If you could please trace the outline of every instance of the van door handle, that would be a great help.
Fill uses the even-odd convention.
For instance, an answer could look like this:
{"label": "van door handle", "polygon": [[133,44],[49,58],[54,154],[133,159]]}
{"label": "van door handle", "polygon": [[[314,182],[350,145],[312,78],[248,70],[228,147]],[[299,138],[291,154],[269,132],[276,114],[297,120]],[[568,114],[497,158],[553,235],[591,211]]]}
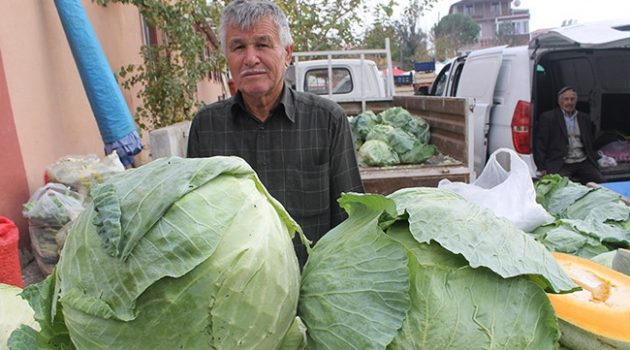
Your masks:
{"label": "van door handle", "polygon": [[470,112],[474,112],[474,110],[476,106],[476,98],[473,98],[473,100],[471,104],[469,104],[469,108]]}

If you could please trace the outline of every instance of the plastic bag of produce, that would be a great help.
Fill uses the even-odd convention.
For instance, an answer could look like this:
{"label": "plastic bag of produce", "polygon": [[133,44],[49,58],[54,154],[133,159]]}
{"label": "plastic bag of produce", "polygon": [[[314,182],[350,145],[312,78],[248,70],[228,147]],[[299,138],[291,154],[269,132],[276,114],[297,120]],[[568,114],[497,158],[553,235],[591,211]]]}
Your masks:
{"label": "plastic bag of produce", "polygon": [[59,251],[61,247],[57,244],[56,236],[63,226],[69,223],[76,218],[84,209],[83,196],[65,185],[58,183],[49,183],[35,191],[29,200],[23,207],[23,216],[29,220],[29,235],[31,242],[32,251],[39,268],[43,273],[47,274],[51,273],[59,258]]}
{"label": "plastic bag of produce", "polygon": [[83,210],[83,196],[64,185],[59,183],[48,183],[34,192],[27,203],[23,205],[23,216],[28,219],[30,224],[35,225],[45,225],[61,227],[79,215]]}
{"label": "plastic bag of produce", "polygon": [[95,183],[100,183],[112,175],[124,171],[125,168],[115,151],[101,159],[97,156],[93,154],[85,155],[70,155],[62,157],[52,164],[47,167],[46,173],[50,182],[55,182],[64,184],[85,196],[88,195],[90,187]]}

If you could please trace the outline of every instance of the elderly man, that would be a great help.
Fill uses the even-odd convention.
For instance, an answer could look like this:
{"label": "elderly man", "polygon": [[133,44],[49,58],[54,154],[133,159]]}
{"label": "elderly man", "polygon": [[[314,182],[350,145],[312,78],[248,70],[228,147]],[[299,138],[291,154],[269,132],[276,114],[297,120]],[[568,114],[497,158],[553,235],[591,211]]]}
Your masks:
{"label": "elderly man", "polygon": [[[188,147],[188,157],[205,157],[219,155],[234,155],[245,159],[255,170],[270,193],[283,204],[290,214],[301,226],[306,236],[314,242],[346,217],[337,202],[342,192],[363,192],[350,130],[344,111],[334,102],[311,94],[296,92],[284,83],[284,73],[291,60],[292,40],[286,16],[274,2],[261,0],[235,0],[223,10],[219,31],[222,45],[235,85],[239,89],[235,96],[209,105],[196,115],[191,126]],[[296,249],[301,265],[307,260],[304,247],[295,239]]]}
{"label": "elderly man", "polygon": [[602,176],[598,168],[596,154],[593,148],[594,126],[588,115],[576,110],[577,92],[575,88],[569,87],[564,87],[558,91],[558,102],[559,108],[541,114],[537,124],[534,146],[534,158],[538,169],[542,174],[553,173],[568,177],[572,180],[585,184],[589,182],[603,182]]}

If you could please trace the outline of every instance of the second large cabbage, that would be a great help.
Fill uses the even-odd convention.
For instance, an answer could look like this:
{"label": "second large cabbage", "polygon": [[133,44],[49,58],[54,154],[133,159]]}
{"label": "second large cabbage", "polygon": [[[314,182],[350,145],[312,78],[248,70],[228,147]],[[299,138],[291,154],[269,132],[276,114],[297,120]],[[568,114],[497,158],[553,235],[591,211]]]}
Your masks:
{"label": "second large cabbage", "polygon": [[331,231],[315,246],[303,272],[299,314],[308,330],[310,348],[319,349],[556,349],[560,335],[556,318],[545,292],[567,292],[577,288],[543,246],[505,220],[451,192],[427,188],[411,188],[398,191],[389,196],[347,194],[340,200],[350,218]]}

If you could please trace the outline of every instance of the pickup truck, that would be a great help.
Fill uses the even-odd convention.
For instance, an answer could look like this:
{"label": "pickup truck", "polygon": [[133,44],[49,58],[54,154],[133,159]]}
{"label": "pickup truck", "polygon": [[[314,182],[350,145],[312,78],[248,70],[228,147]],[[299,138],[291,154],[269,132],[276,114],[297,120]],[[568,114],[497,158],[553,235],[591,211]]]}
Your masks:
{"label": "pickup truck", "polygon": [[432,61],[414,62],[414,67],[413,86],[415,95],[428,95],[432,84],[436,76],[436,65],[434,60]]}
{"label": "pickup truck", "polygon": [[[472,123],[469,100],[464,98],[415,96],[395,96],[394,89],[393,75],[381,73],[373,59],[367,59],[368,55],[382,55],[380,61],[385,61],[385,72],[393,72],[387,40],[384,50],[358,50],[336,51],[301,52],[294,53],[294,61],[287,73],[287,82],[297,90],[311,92],[336,101],[345,111],[350,116],[369,110],[378,113],[390,107],[399,106],[408,110],[411,114],[420,116],[429,123],[431,134],[431,143],[435,145],[442,154],[448,156],[451,161],[432,164],[407,165],[384,167],[361,167],[360,171],[366,192],[388,194],[401,188],[420,186],[435,187],[441,179],[447,178],[452,181],[470,182],[476,176],[472,170]],[[320,58],[310,60],[306,57]]]}

